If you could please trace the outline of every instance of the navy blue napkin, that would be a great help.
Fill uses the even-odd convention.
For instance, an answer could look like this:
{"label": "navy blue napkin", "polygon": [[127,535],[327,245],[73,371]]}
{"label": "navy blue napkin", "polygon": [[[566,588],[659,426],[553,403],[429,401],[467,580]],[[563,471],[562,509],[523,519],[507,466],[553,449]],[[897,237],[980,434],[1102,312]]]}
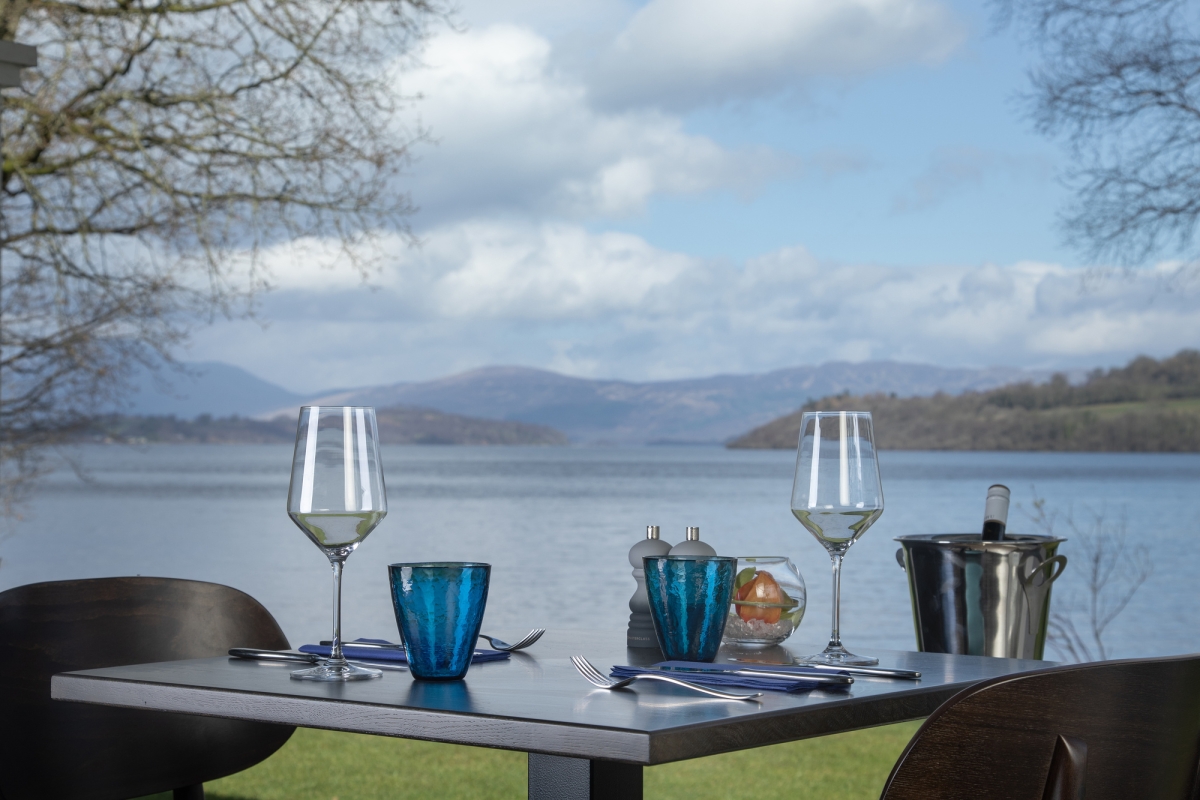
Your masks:
{"label": "navy blue napkin", "polygon": [[[344,656],[348,659],[381,662],[407,663],[407,657],[404,649],[385,649],[354,647],[352,642],[344,642],[342,648]],[[475,649],[472,663],[506,660],[511,656],[508,652],[488,649]],[[305,644],[298,648],[300,652],[315,654],[328,657],[331,650],[331,646]],[[385,640],[361,638],[354,641],[391,644]]]}
{"label": "navy blue napkin", "polygon": [[610,676],[618,679],[640,674],[667,674],[687,681],[705,685],[785,692],[805,691],[817,688],[839,691],[850,687],[824,684],[805,679],[806,674],[810,676],[813,672],[802,667],[779,667],[761,668],[774,672],[794,673],[797,677],[794,681],[782,678],[721,674],[726,671],[745,670],[754,670],[753,666],[741,664],[666,661],[655,664],[652,668],[614,665]]}

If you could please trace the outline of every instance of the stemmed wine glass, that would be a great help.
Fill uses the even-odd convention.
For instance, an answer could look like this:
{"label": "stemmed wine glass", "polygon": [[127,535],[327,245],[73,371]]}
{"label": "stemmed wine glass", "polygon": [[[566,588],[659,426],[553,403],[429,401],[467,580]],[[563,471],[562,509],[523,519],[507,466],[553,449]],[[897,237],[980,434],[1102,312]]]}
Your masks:
{"label": "stemmed wine glass", "polygon": [[792,513],[808,531],[814,535],[830,554],[833,574],[833,599],[832,632],[828,647],[820,654],[798,658],[796,662],[846,666],[870,666],[878,663],[878,659],[854,655],[845,649],[840,639],[840,576],[843,556],[848,549],[883,512],[884,504],[874,443],[872,418],[869,412],[807,412],[802,415],[795,476],[791,499]]}
{"label": "stemmed wine glass", "polygon": [[344,658],[340,636],[341,620],[341,588],[343,565],[347,558],[387,514],[387,504],[379,450],[375,409],[370,407],[305,406],[300,411],[287,508],[289,516],[329,559],[333,572],[333,632],[330,656],[315,667],[292,672],[294,679],[328,681],[362,680],[381,677],[382,671],[352,665]]}

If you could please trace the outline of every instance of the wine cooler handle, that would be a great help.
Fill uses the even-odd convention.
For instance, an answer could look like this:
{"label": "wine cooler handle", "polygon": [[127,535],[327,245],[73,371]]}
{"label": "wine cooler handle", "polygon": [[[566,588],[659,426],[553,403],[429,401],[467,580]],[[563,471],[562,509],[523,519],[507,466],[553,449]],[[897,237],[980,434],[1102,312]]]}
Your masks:
{"label": "wine cooler handle", "polygon": [[[1062,555],[1056,555],[1040,563],[1025,577],[1021,580],[1027,585],[1032,584],[1036,586],[1043,586],[1051,583],[1057,579],[1065,569],[1067,562],[1066,556]],[[1050,576],[1037,581],[1037,577],[1043,573],[1043,568],[1053,564]]]}
{"label": "wine cooler handle", "polygon": [[895,553],[895,557],[899,565],[902,569],[906,569],[904,556],[904,552],[903,548],[898,548]]}

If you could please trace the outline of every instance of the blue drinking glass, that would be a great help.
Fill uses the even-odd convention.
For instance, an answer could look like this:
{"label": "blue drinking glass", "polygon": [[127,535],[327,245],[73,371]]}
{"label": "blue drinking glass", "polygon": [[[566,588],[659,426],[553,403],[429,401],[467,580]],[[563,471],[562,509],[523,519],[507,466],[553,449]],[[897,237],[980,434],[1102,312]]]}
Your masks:
{"label": "blue drinking glass", "polygon": [[490,565],[482,563],[434,562],[424,563],[393,564],[388,567],[395,613],[405,648],[410,671],[414,678],[430,680],[453,680],[463,678],[470,665],[484,614],[490,578]]}
{"label": "blue drinking glass", "polygon": [[732,557],[667,555],[644,557],[645,577],[652,620],[660,648],[667,660],[712,662],[719,649],[734,585],[737,559]]}

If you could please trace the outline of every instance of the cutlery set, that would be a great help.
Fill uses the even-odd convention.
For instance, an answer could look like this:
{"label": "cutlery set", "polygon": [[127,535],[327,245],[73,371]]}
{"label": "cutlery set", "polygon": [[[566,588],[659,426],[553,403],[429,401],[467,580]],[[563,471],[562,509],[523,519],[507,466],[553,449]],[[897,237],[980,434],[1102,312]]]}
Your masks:
{"label": "cutlery set", "polygon": [[[762,696],[761,692],[745,695],[726,692],[692,682],[715,676],[780,681],[832,689],[849,687],[854,681],[854,676],[916,680],[920,679],[920,673],[912,670],[880,668],[815,668],[811,665],[799,665],[799,669],[789,669],[787,665],[775,665],[780,669],[758,668],[732,669],[721,667],[655,665],[637,668],[643,672],[615,680],[604,675],[582,656],[573,656],[570,660],[580,674],[593,685],[605,689],[621,689],[639,678],[667,682],[711,696],[729,700],[749,700]],[[683,680],[681,676],[691,677],[691,681]]]}
{"label": "cutlery set", "polygon": [[658,667],[644,667],[670,673],[679,673],[701,675],[723,675],[753,678],[766,678],[790,681],[803,681],[820,685],[842,687],[851,685],[854,681],[851,676],[843,674],[821,674],[775,671],[756,669],[740,669],[734,670],[722,669],[682,668]]}
{"label": "cutlery set", "polygon": [[[545,629],[532,629],[527,635],[512,645],[498,638],[480,633],[479,638],[488,640],[493,650],[508,652],[515,652],[526,648],[538,641],[545,632]],[[343,642],[343,647],[358,647],[372,649],[404,650],[404,646],[400,644],[363,641],[355,641],[353,642]],[[328,640],[324,640],[319,643],[323,646],[331,646],[332,642]]]}
{"label": "cutlery set", "polygon": [[916,680],[921,679],[921,673],[917,671],[891,668],[871,667],[841,667],[823,664],[770,664],[752,659],[729,658],[732,662],[753,664],[768,668],[774,666],[780,667],[799,666],[812,670],[833,673],[843,673],[849,675]]}
{"label": "cutlery set", "polygon": [[664,674],[657,673],[649,674],[641,674],[618,680],[614,680],[602,674],[582,656],[572,656],[570,660],[580,674],[590,683],[599,688],[610,690],[623,688],[636,680],[644,679],[668,683],[692,690],[715,698],[727,700],[752,700],[761,696],[761,692],[747,695],[730,693],[692,683]]}
{"label": "cutlery set", "polygon": [[[227,653],[232,657],[255,660],[317,664],[325,660],[324,656],[296,651],[280,651],[251,648],[232,648]],[[394,663],[372,662],[350,659],[351,663],[377,669],[400,671],[407,671],[407,667]]]}
{"label": "cutlery set", "polygon": [[[318,664],[326,657],[313,653],[305,653],[297,651],[279,651],[254,648],[231,648],[228,653],[231,657],[255,660]],[[531,631],[517,642],[510,644],[496,637],[481,634],[479,638],[488,640],[494,650],[506,652],[515,652],[526,648],[538,641],[546,631],[539,628]],[[357,641],[343,643],[343,647],[399,651],[405,650],[402,644]],[[399,664],[387,662],[374,662],[361,659],[349,659],[350,663],[377,669],[400,671],[407,671],[407,667]],[[331,640],[324,640],[319,643],[323,646],[332,646]]]}

